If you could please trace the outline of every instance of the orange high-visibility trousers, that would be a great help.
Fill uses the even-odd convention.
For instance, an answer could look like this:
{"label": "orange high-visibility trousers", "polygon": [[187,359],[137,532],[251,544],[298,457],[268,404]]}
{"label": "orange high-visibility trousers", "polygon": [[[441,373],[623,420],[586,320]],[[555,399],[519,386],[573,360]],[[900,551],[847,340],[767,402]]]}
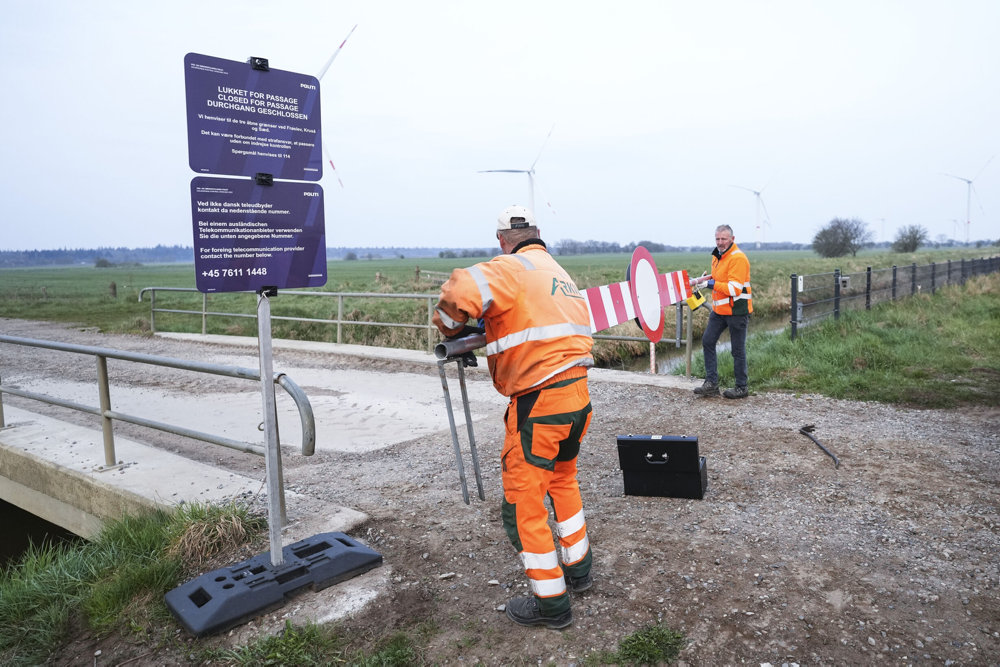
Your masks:
{"label": "orange high-visibility trousers", "polygon": [[[588,429],[592,413],[585,369],[573,369],[554,378],[554,382],[534,391],[511,398],[505,417],[506,434],[502,455],[502,478],[504,493],[502,512],[505,531],[518,552],[542,614],[548,616],[561,614],[571,607],[563,574],[581,578],[589,573],[592,559],[577,478],[577,459],[581,441]],[[549,513],[544,503],[546,495],[550,498],[555,517],[559,549],[554,548],[553,536],[548,523]]]}

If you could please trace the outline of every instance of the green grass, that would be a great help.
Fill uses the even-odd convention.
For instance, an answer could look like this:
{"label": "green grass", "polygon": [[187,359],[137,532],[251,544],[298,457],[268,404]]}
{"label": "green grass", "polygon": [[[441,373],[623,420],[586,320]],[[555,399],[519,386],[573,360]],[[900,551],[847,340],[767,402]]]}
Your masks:
{"label": "green grass", "polygon": [[[195,287],[193,265],[152,265],[106,268],[84,267],[0,270],[0,317],[49,320],[95,327],[106,332],[146,334],[151,330],[150,294],[140,303],[137,296],[144,287]],[[903,364],[889,331],[856,333],[837,330],[824,335],[850,339],[840,351],[833,345],[802,360],[777,347],[769,347],[761,359],[757,341],[750,346],[751,382],[755,389],[774,388],[802,391],[835,392],[839,395],[868,396],[925,404],[915,383],[928,375],[957,377],[956,363],[932,360],[941,370],[927,370],[923,363]],[[945,248],[900,254],[884,251],[861,251],[857,257],[823,259],[808,251],[760,251],[744,247],[751,260],[755,311],[752,327],[774,329],[789,320],[791,273],[863,272],[868,265],[876,269],[996,255],[996,248]],[[477,262],[475,258],[410,258],[329,262],[327,286],[306,292],[363,292],[393,294],[427,294],[436,297],[439,283],[418,277],[417,269],[444,272]],[[428,301],[420,300],[346,297],[342,306],[343,318],[351,321],[408,323],[418,326],[406,329],[373,325],[343,325],[341,343],[423,350],[428,348]],[[337,342],[337,326],[320,322],[285,321],[284,317],[338,320],[339,302],[332,296],[300,297],[280,294],[271,300],[272,334],[275,338]],[[256,297],[251,294],[158,293],[157,308],[201,311],[204,298],[210,312],[242,313],[248,317],[209,316],[205,333],[256,337]],[[567,256],[558,258],[582,288],[624,280],[628,254]],[[647,342],[597,340],[594,353],[599,364],[609,367],[628,367],[633,359],[649,354]],[[660,272],[685,269],[696,275],[709,268],[708,253],[656,253],[654,259]],[[155,321],[156,331],[202,332],[202,317],[193,314],[157,313]],[[967,376],[949,386],[954,404],[961,404],[983,392],[976,388],[992,377],[975,365],[971,381]],[[632,321],[602,333],[638,337],[642,334]],[[707,323],[707,309],[699,309],[694,315],[693,332],[696,342]],[[916,357],[948,355],[948,336]],[[802,332],[807,345],[815,345],[824,325]],[[906,393],[895,390],[896,376],[908,377]],[[805,390],[806,376],[824,373]],[[855,320],[853,314],[841,318],[842,328]],[[672,313],[668,313],[667,334],[673,335]],[[838,371],[839,381],[829,380],[831,367]],[[906,329],[914,323],[900,322],[889,326]],[[847,372],[861,364],[868,364],[860,373]],[[969,380],[973,386],[966,391],[957,391]],[[437,332],[431,332],[431,343],[438,341]],[[703,373],[703,366],[694,366],[695,374]]]}
{"label": "green grass", "polygon": [[645,665],[664,665],[674,662],[688,641],[684,635],[661,625],[651,625],[623,638],[616,652],[602,652],[586,660],[584,664]]}
{"label": "green grass", "polygon": [[[907,405],[922,408],[949,408],[964,405],[1000,405],[1000,274],[973,278],[966,285],[943,288],[934,295],[922,294],[874,307],[871,311],[847,311],[837,321],[832,317],[800,330],[794,342],[787,331],[778,335],[754,334],[747,343],[751,390],[776,390],[800,393],[816,393],[833,397]],[[720,352],[718,366],[721,384],[732,384],[732,354]],[[691,365],[693,375],[704,375],[704,360],[699,353]]]}
{"label": "green grass", "polygon": [[87,629],[99,636],[118,630],[148,635],[169,625],[170,615],[163,602],[164,593],[176,587],[191,564],[200,562],[191,556],[226,552],[264,532],[266,521],[241,507],[186,505],[172,512],[155,511],[110,522],[93,541],[29,549],[22,559],[0,573],[0,655],[0,664],[35,665],[54,655],[74,631],[73,619],[81,619]]}

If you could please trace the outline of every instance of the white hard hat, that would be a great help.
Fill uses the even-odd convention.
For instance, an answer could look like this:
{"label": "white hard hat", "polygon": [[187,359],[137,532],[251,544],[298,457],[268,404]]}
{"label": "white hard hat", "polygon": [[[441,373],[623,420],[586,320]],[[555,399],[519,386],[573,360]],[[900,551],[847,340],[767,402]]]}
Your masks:
{"label": "white hard hat", "polygon": [[506,208],[499,216],[497,230],[500,231],[531,227],[535,227],[535,220],[532,211],[525,207],[518,205],[513,205]]}

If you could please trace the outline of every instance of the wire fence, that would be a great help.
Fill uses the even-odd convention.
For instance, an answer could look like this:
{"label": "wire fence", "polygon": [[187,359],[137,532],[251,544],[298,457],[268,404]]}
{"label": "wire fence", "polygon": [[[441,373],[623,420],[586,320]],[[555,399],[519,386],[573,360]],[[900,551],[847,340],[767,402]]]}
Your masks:
{"label": "wire fence", "polygon": [[831,317],[838,319],[843,310],[870,310],[873,304],[898,300],[924,292],[934,293],[937,289],[949,285],[964,284],[971,276],[1000,272],[1000,256],[991,258],[952,260],[924,265],[913,264],[877,269],[868,266],[864,272],[844,273],[837,269],[832,272],[816,274],[791,274],[791,339],[796,339],[799,328]]}

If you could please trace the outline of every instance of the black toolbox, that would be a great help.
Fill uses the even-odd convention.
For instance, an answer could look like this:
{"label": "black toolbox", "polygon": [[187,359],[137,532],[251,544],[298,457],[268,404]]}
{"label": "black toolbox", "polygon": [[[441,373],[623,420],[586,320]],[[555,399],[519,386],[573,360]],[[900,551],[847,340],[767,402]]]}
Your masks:
{"label": "black toolbox", "polygon": [[623,475],[625,495],[656,496],[702,499],[707,488],[706,458],[699,455],[697,436],[645,435],[620,435],[617,439],[619,460]]}

